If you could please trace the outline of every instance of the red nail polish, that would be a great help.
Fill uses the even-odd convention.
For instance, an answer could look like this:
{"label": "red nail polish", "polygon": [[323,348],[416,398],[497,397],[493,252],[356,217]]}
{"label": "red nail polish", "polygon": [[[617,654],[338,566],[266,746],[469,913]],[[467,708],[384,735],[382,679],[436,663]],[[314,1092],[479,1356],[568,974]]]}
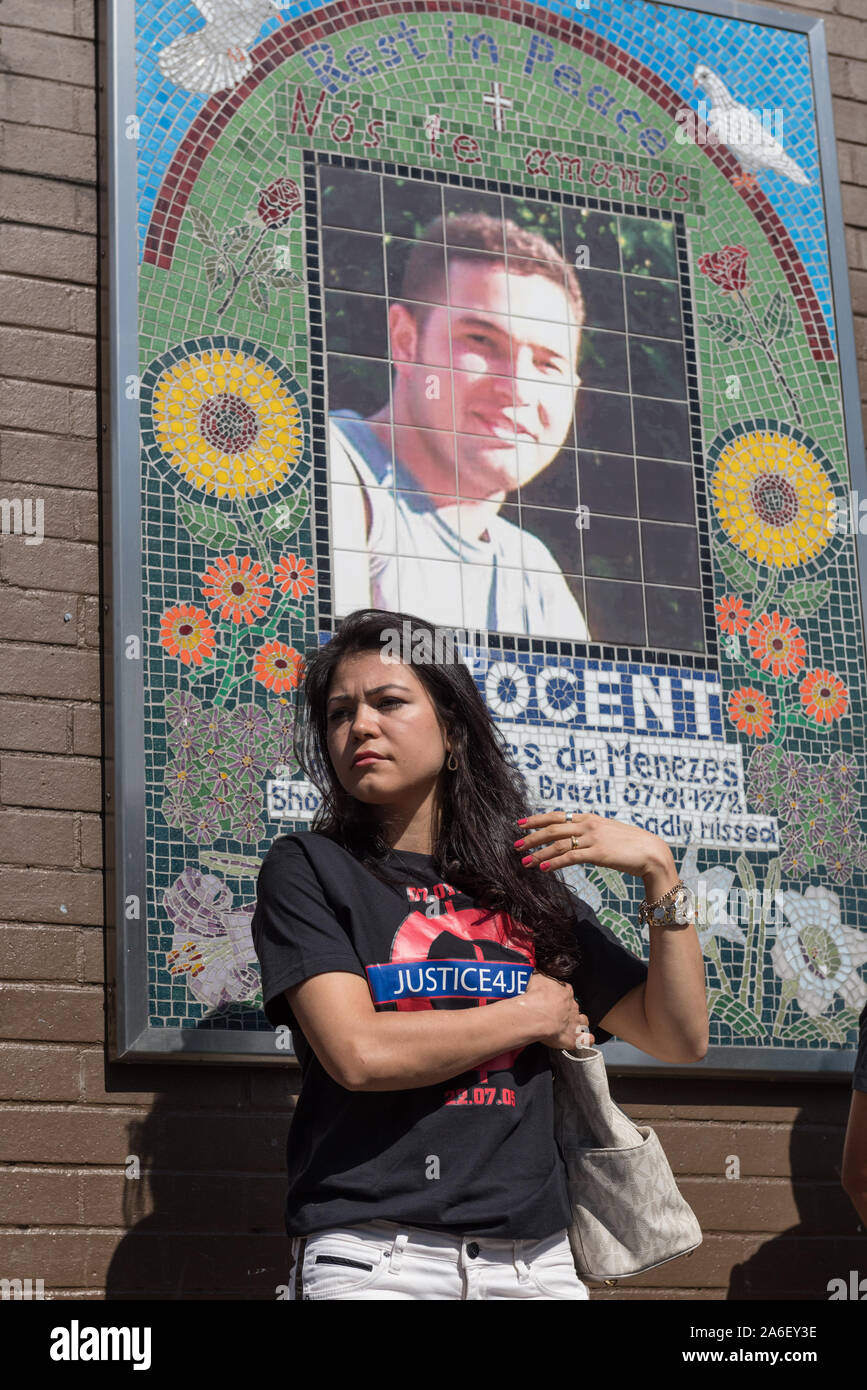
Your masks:
{"label": "red nail polish", "polygon": [[518,848],[525,844],[525,839],[520,839],[514,842],[514,847]]}
{"label": "red nail polish", "polygon": [[518,819],[516,823],[521,826],[527,823],[528,818],[524,818]]}
{"label": "red nail polish", "polygon": [[541,870],[546,870],[549,866],[548,860],[544,862],[542,862],[539,866]]}
{"label": "red nail polish", "polygon": [[522,865],[527,865],[533,861],[533,855],[529,855],[521,859]]}

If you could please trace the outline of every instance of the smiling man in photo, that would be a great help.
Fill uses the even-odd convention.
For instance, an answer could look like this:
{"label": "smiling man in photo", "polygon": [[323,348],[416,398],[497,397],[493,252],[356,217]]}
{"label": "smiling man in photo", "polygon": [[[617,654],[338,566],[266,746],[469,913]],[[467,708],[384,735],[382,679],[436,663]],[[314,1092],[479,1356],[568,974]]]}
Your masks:
{"label": "smiling man in photo", "polygon": [[525,487],[555,459],[570,432],[579,378],[575,369],[584,308],[574,271],[544,237],[483,214],[463,214],[428,224],[407,257],[399,301],[390,302],[388,320],[393,373],[391,399],[366,419],[351,411],[331,411],[329,443],[329,488],[335,563],[336,616],[361,606],[422,613],[431,621],[489,630],[581,641],[591,638],[583,614],[552,552],[534,534],[501,513],[506,496]]}

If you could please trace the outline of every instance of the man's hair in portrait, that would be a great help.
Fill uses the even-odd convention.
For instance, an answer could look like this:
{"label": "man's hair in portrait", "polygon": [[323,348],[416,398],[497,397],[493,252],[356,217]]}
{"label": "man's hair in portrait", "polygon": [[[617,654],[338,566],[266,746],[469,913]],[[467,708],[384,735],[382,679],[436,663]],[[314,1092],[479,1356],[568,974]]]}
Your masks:
{"label": "man's hair in portrait", "polygon": [[584,303],[575,270],[543,235],[520,227],[510,219],[497,219],[483,213],[464,213],[446,218],[438,217],[426,225],[408,255],[401,282],[400,300],[414,317],[421,332],[432,306],[446,303],[446,272],[444,268],[443,243],[447,265],[458,259],[477,263],[480,269],[498,262],[505,265],[509,274],[540,275],[556,284],[567,293],[577,327],[584,325]]}

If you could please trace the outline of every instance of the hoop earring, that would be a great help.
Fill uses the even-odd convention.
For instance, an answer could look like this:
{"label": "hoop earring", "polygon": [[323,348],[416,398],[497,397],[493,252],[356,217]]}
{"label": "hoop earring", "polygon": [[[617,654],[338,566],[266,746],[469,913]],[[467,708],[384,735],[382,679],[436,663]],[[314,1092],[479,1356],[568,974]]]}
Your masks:
{"label": "hoop earring", "polygon": [[447,766],[450,771],[456,771],[459,765],[457,760],[453,751],[450,751]]}

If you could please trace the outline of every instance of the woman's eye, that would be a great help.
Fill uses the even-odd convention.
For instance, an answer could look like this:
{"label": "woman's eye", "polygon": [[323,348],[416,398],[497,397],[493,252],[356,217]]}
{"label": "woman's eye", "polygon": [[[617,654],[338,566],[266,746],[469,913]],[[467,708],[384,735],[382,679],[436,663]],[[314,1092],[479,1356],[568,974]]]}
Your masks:
{"label": "woman's eye", "polygon": [[[381,709],[387,706],[392,706],[401,705],[405,703],[402,699],[395,697],[384,697],[379,703],[378,708]],[[328,723],[334,723],[350,712],[345,708],[332,711],[328,716]]]}

